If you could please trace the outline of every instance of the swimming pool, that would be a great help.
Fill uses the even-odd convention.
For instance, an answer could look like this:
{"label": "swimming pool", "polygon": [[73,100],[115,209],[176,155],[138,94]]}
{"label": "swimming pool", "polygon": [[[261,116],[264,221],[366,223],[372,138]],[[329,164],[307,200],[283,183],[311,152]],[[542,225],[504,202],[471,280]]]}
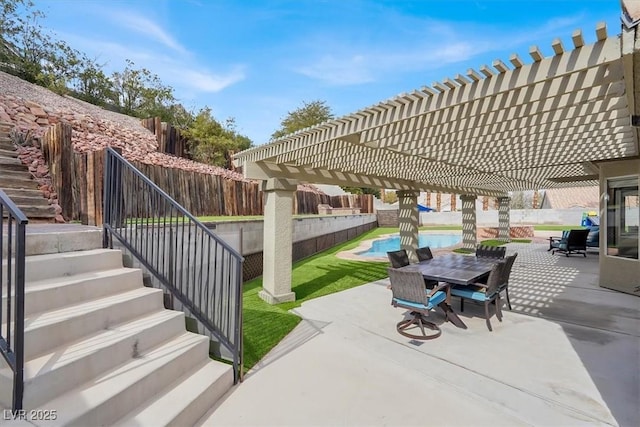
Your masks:
{"label": "swimming pool", "polygon": [[[436,248],[442,248],[456,245],[462,241],[462,236],[458,234],[419,234],[418,248],[428,246],[433,249]],[[386,252],[400,250],[400,238],[399,234],[394,236],[373,241],[370,248],[365,251],[356,253],[359,255],[370,257],[385,257],[387,256]]]}

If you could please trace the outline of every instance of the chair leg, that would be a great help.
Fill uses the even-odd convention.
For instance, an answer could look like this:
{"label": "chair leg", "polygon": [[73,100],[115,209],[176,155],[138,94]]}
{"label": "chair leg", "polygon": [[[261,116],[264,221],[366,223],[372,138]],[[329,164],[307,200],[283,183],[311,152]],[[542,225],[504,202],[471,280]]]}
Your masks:
{"label": "chair leg", "polygon": [[460,311],[463,312],[464,310],[464,298],[460,297]]}
{"label": "chair leg", "polygon": [[496,311],[496,315],[499,321],[502,322],[501,300],[499,293],[496,297],[495,301]]}
{"label": "chair leg", "polygon": [[[403,320],[397,324],[397,331],[402,335],[411,339],[424,340],[429,340],[437,338],[441,335],[441,329],[434,323],[424,320],[423,319],[420,313],[412,312],[410,319]],[[413,326],[416,326],[420,328],[422,335],[415,335],[405,331]],[[431,335],[426,335],[425,327],[435,332]]]}
{"label": "chair leg", "polygon": [[509,310],[512,310],[509,297],[508,286],[505,289],[505,291],[506,299]]}
{"label": "chair leg", "polygon": [[489,302],[487,301],[485,301],[484,305],[485,309],[486,323],[489,330],[490,331],[492,331],[492,328],[490,323],[489,308]]}

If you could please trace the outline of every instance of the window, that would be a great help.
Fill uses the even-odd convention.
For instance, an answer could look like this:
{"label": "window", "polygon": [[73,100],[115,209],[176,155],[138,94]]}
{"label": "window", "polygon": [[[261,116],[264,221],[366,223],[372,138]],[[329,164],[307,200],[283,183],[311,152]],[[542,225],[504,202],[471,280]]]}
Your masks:
{"label": "window", "polygon": [[638,229],[640,221],[638,181],[638,177],[623,178],[609,179],[607,182],[607,193],[606,197],[607,205],[607,232],[606,237],[607,251],[607,255],[633,259],[638,259]]}

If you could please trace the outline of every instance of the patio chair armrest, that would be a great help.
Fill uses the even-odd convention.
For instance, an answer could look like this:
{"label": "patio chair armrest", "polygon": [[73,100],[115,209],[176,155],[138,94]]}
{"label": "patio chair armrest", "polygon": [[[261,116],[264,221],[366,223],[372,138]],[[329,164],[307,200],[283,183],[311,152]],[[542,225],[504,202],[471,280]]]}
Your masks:
{"label": "patio chair armrest", "polygon": [[477,282],[475,282],[470,285],[472,285],[487,289],[488,287],[488,285],[483,283]]}
{"label": "patio chair armrest", "polygon": [[450,285],[450,284],[446,282],[439,282],[438,286],[436,286],[428,293],[428,297],[429,297],[433,296],[436,292],[446,290],[448,293]]}

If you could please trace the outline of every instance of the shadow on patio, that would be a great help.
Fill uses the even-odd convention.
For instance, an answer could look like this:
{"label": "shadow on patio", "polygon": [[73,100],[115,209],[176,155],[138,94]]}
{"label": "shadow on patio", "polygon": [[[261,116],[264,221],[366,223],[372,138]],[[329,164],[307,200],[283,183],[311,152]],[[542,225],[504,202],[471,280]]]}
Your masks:
{"label": "shadow on patio", "polygon": [[[597,287],[597,254],[580,257],[551,256],[544,244],[510,244],[507,251],[519,253],[510,284],[513,312],[503,309],[504,321],[499,323],[493,316],[494,333],[487,330],[480,307],[468,303],[462,316],[469,329],[459,329],[448,323],[442,325],[443,334],[437,340],[417,343],[398,334],[394,327],[404,313],[390,305],[391,294],[385,279],[305,302],[294,311],[305,320],[264,359],[259,369],[224,398],[202,425],[424,425],[427,410],[429,423],[436,425],[640,425],[637,403],[640,398],[638,365],[639,351],[640,298]],[[441,324],[442,314],[434,311],[434,320]],[[459,303],[454,299],[453,308],[459,312]]]}

